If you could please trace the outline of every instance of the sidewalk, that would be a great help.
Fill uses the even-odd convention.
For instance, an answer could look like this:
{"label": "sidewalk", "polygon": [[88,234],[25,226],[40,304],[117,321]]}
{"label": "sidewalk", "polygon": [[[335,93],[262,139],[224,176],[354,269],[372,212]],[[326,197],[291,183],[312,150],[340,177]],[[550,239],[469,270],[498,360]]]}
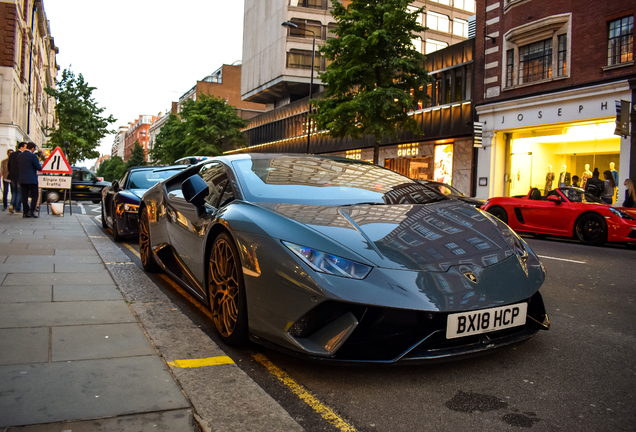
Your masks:
{"label": "sidewalk", "polygon": [[135,264],[86,216],[54,216],[43,213],[39,219],[26,219],[3,211],[0,215],[0,384],[0,432],[97,431],[298,431],[303,430],[280,406],[233,363],[193,369],[183,369],[168,366],[167,362],[224,356],[223,352],[185,316],[173,307],[169,300]]}

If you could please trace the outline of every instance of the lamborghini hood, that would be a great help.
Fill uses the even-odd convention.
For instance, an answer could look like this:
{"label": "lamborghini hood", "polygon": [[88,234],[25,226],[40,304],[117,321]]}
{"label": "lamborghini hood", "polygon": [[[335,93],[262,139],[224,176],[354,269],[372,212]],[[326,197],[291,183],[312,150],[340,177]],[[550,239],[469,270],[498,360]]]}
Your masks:
{"label": "lamborghini hood", "polygon": [[438,271],[446,272],[452,266],[466,264],[485,268],[502,261],[514,253],[507,243],[498,227],[482,212],[458,200],[445,200],[440,202],[417,205],[357,205],[337,207],[331,206],[313,206],[293,204],[275,204],[271,209],[288,218],[306,225],[365,258],[379,267],[392,269]]}

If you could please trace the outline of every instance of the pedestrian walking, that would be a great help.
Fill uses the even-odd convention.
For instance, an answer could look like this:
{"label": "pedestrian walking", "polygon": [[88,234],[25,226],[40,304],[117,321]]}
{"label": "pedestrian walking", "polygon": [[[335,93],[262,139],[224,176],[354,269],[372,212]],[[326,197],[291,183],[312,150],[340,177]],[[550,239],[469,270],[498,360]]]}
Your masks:
{"label": "pedestrian walking", "polygon": [[599,179],[599,172],[598,168],[594,168],[591,178],[587,179],[585,187],[585,191],[590,193],[598,198],[600,198],[604,188],[604,182]]}
{"label": "pedestrian walking", "polygon": [[7,152],[7,158],[3,160],[0,164],[0,171],[2,178],[3,202],[3,207],[2,211],[6,211],[8,207],[8,201],[7,203],[8,193],[10,189],[11,182],[8,178],[9,173],[8,164],[10,155],[15,151],[10,148]]}
{"label": "pedestrian walking", "polygon": [[19,213],[22,209],[21,189],[19,181],[19,166],[18,157],[26,148],[27,142],[20,142],[16,151],[9,156],[8,167],[9,173],[8,178],[11,182],[11,190],[12,198],[9,207],[9,213]]}
{"label": "pedestrian walking", "polygon": [[604,183],[603,191],[600,198],[604,203],[612,205],[613,199],[615,193],[616,183],[612,173],[609,169],[603,172],[605,180]]}
{"label": "pedestrian walking", "polygon": [[627,178],[624,182],[624,186],[626,186],[625,197],[625,199],[623,203],[623,207],[636,207],[635,203],[636,199],[636,191],[633,184],[632,180],[628,179]]}
{"label": "pedestrian walking", "polygon": [[[30,218],[36,218],[40,216],[35,214],[38,198],[38,177],[37,172],[43,170],[38,158],[34,153],[37,147],[35,143],[29,142],[26,147],[26,151],[19,155],[19,160],[20,180],[22,192],[23,217]],[[29,207],[29,197],[32,199]]]}

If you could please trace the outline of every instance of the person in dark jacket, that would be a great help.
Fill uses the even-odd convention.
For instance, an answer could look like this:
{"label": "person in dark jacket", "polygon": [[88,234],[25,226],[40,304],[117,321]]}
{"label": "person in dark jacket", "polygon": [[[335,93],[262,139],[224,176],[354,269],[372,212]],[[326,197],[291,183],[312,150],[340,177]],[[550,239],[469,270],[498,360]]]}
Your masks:
{"label": "person in dark jacket", "polygon": [[631,179],[626,179],[624,182],[624,186],[626,187],[625,194],[625,199],[622,205],[624,207],[636,207],[636,192],[633,183]]}
{"label": "person in dark jacket", "polygon": [[9,171],[8,166],[9,156],[15,151],[11,149],[7,149],[7,158],[3,160],[0,165],[0,173],[2,178],[3,200],[3,207],[2,211],[6,211],[8,207],[8,193],[10,189],[11,182],[8,178]]}
{"label": "person in dark jacket", "polygon": [[593,172],[592,177],[587,180],[585,187],[585,191],[590,193],[599,199],[604,189],[604,182],[599,179],[599,171],[596,167]]}
{"label": "person in dark jacket", "polygon": [[11,191],[12,197],[9,209],[9,213],[16,213],[20,212],[22,208],[21,191],[19,180],[19,166],[18,157],[26,148],[27,142],[20,142],[16,151],[9,156],[8,167],[9,173],[8,178],[11,183]]}
{"label": "person in dark jacket", "polygon": [[[26,151],[19,155],[19,177],[22,190],[23,217],[40,217],[34,213],[37,207],[38,195],[38,177],[37,172],[43,170],[38,158],[34,153],[37,147],[35,143],[29,142],[26,147]],[[31,203],[29,208],[28,198],[31,197]]]}

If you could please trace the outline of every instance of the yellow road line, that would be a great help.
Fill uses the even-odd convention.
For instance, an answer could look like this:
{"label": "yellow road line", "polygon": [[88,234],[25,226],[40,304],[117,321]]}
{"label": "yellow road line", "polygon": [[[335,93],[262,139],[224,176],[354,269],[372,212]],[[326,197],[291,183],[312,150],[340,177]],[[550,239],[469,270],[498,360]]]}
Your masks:
{"label": "yellow road line", "polygon": [[201,359],[180,360],[176,360],[173,362],[168,362],[168,366],[169,365],[173,367],[184,368],[196,368],[200,367],[209,366],[231,364],[235,364],[231,358],[227,356],[219,356],[217,357],[213,357]]}
{"label": "yellow road line", "polygon": [[327,421],[343,432],[356,432],[355,428],[344,420],[328,407],[322,403],[315,397],[309,393],[306,389],[294,381],[288,374],[277,367],[262,354],[255,354],[251,356],[264,366],[296,395],[318,413]]}
{"label": "yellow road line", "polygon": [[125,246],[131,251],[139,258],[140,258],[140,254],[130,245],[127,243],[123,243],[124,247]]}
{"label": "yellow road line", "polygon": [[202,312],[212,320],[213,318],[211,311],[197,300],[193,297],[185,290],[167,275],[161,273],[160,277],[168,283],[178,292],[187,299]]}

